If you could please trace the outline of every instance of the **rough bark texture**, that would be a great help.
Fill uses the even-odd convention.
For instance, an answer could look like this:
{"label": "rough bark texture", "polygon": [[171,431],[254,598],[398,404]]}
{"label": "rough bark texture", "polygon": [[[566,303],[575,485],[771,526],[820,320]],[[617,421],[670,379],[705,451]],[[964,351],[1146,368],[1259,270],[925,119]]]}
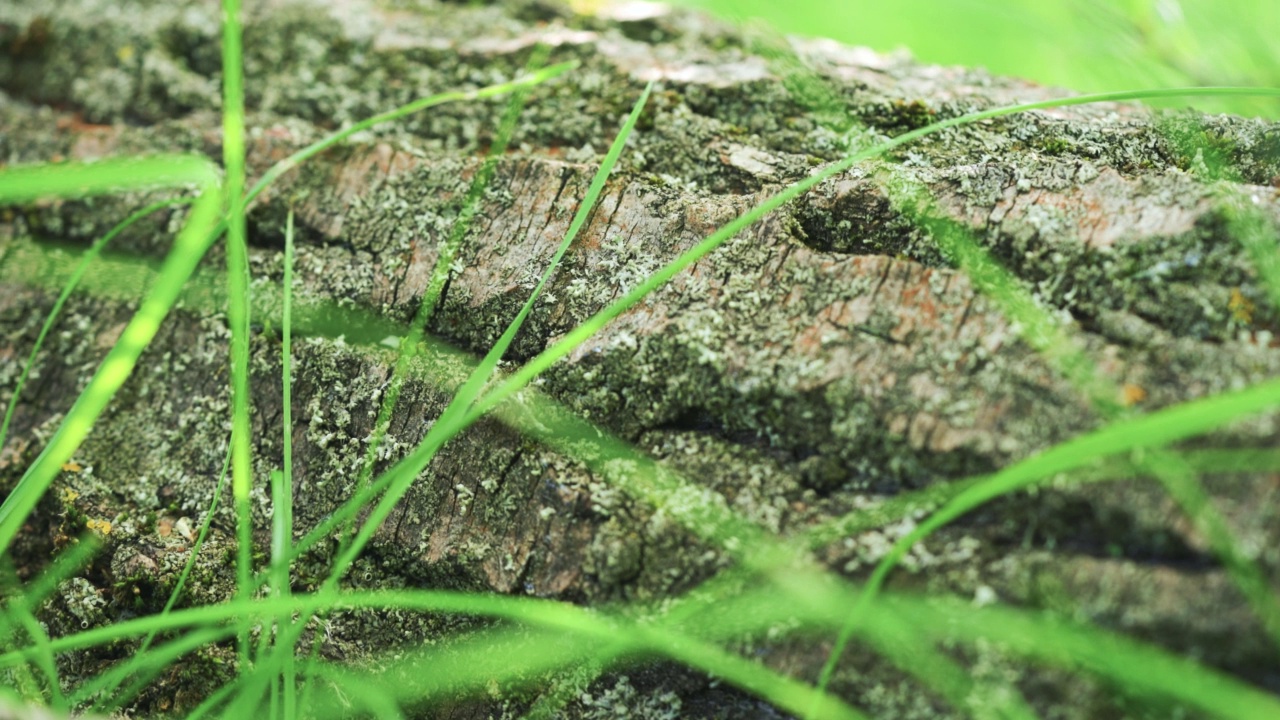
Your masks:
{"label": "rough bark texture", "polygon": [[[1227,235],[1223,208],[1241,193],[1274,220],[1279,214],[1280,127],[1261,121],[1146,111],[1115,104],[1026,114],[946,132],[844,173],[757,223],[614,322],[548,373],[539,390],[724,497],[732,509],[784,537],[903,492],[1002,467],[1104,423],[1093,404],[1024,341],[1001,310],[944,260],[933,233],[964,227],[1065,322],[1122,402],[1144,412],[1280,375],[1275,318],[1245,252]],[[773,43],[691,14],[631,3],[628,13],[583,18],[548,2],[374,4],[340,0],[317,4],[263,3],[248,14],[246,34],[251,176],[331,129],[437,91],[477,87],[516,76],[539,40],[581,67],[534,91],[484,197],[430,332],[479,356],[513,317],[563,235],[604,151],[646,80],[659,84],[603,198],[506,359],[524,361],[727,221],[855,146],[967,112],[1061,93],[978,71],[933,67],[822,42]],[[357,327],[301,318],[293,394],[296,522],[305,533],[351,493],[395,357],[377,341],[404,332],[508,100],[445,105],[364,134],[285,177],[255,204],[249,217],[253,277],[279,283],[287,203],[298,209],[297,291],[303,301],[371,319]],[[664,597],[686,591],[727,564],[723,553],[557,450],[490,419],[445,447],[348,576],[348,586],[444,587],[539,595],[589,604]],[[941,531],[913,553],[892,586],[1048,608],[1166,647],[1280,692],[1280,658],[1202,538],[1153,481],[1137,480],[1056,487],[1001,500]],[[225,451],[229,412],[226,323],[216,304],[191,297],[169,319],[122,392],[39,508],[11,555],[26,578],[88,520],[111,520],[107,549],[81,579],[68,583],[41,616],[54,636],[160,608],[189,552],[184,527],[206,513]],[[0,5],[0,160],[9,164],[154,151],[195,151],[220,159],[218,15],[212,2],[73,2]],[[154,196],[132,195],[38,204],[6,211],[0,271],[0,401],[7,401],[57,289],[34,247],[89,242]],[[0,457],[0,487],[12,488],[119,333],[136,300],[104,272],[74,298],[41,354]],[[609,703],[631,703],[636,717],[775,717],[756,700],[674,665],[645,665],[595,680],[562,710],[569,717],[602,717]],[[960,715],[869,650],[853,649],[833,687],[852,702],[884,718]],[[1206,477],[1217,508],[1274,582],[1280,561],[1276,476]],[[1045,717],[1103,717],[1138,712],[1105,688],[999,655],[960,655],[1012,677]],[[266,547],[269,472],[280,465],[279,342],[267,331],[253,337],[255,511]],[[468,622],[351,612],[331,616],[324,656],[348,658],[465,629]],[[188,707],[230,674],[229,648],[199,652],[137,699],[140,714]],[[410,450],[448,400],[448,387],[414,376],[396,408],[379,470]],[[215,603],[233,594],[234,515],[224,504],[183,604]],[[860,581],[907,522],[827,542],[816,556],[834,570]],[[135,226],[112,246],[129,256],[161,258],[183,213],[176,210]],[[762,642],[768,664],[812,681],[830,642]],[[445,717],[519,715],[537,696],[536,692],[433,709]],[[1213,435],[1211,445],[1275,445],[1274,414]],[[67,655],[62,667],[71,679],[102,668],[128,649]],[[316,552],[297,566],[296,588],[313,586],[331,559]],[[933,199],[925,221],[906,199],[919,188]],[[1235,167],[1232,177],[1209,183],[1217,160]],[[205,263],[212,277],[223,262],[218,248]]]}

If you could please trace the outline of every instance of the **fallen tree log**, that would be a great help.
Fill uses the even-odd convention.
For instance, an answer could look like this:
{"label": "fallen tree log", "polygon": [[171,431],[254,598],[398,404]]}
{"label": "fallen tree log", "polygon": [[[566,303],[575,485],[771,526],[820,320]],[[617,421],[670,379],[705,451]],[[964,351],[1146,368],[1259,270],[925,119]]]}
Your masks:
{"label": "fallen tree log", "polygon": [[[761,219],[611,322],[546,372],[531,393],[443,447],[345,577],[343,588],[444,588],[554,598],[596,608],[680,598],[745,558],[735,541],[754,536],[809,548],[816,565],[857,583],[933,505],[869,528],[855,512],[1006,467],[1119,418],[1246,387],[1280,375],[1275,309],[1236,228],[1242,204],[1272,228],[1280,211],[1280,128],[1275,123],[1101,104],[1026,113],[947,130],[840,173]],[[318,526],[357,490],[397,355],[448,237],[462,239],[422,357],[403,387],[373,469],[381,473],[413,449],[450,400],[464,372],[498,339],[545,269],[630,106],[651,80],[655,90],[605,192],[505,358],[505,371],[529,360],[733,218],[854,150],[947,117],[1056,95],[1026,82],[812,41],[781,43],[694,15],[650,5],[633,14],[582,16],[540,1],[474,7],[440,2],[397,11],[362,3],[269,3],[245,17],[251,177],[330,130],[435,92],[473,89],[519,76],[539,46],[577,68],[532,90],[468,222],[464,211],[509,98],[448,104],[366,132],[284,176],[253,203],[248,220],[257,302],[252,371],[256,542],[270,546],[270,478],[282,457],[278,297],[285,216],[293,208],[298,228],[292,436],[296,538]],[[916,545],[889,587],[1059,612],[1196,659],[1274,693],[1280,690],[1276,649],[1203,534],[1155,482],[1136,478],[1104,483],[1061,482],[990,503]],[[8,554],[22,579],[34,577],[81,529],[109,522],[104,549],[39,615],[54,637],[160,610],[191,553],[192,529],[207,515],[226,452],[230,394],[220,248]],[[155,152],[221,153],[217,12],[205,3],[139,3],[121,16],[94,15],[91,3],[17,3],[0,10],[0,149],[7,164]],[[184,214],[174,207],[132,226],[111,244],[111,264],[87,279],[39,354],[0,455],[0,487],[12,488],[117,337]],[[160,192],[12,207],[5,216],[0,279],[0,400],[7,402],[65,275],[64,251],[91,242]],[[426,716],[481,717],[549,708],[570,717],[598,717],[610,703],[633,706],[634,717],[773,717],[755,698],[673,663],[548,675],[548,684],[426,706]],[[387,650],[438,643],[487,625],[472,618],[366,610],[337,611],[299,647],[328,659],[376,664]],[[1096,717],[1128,708],[1106,685],[1042,668],[991,646],[955,654],[976,675],[998,675],[1049,717]],[[840,697],[879,716],[963,714],[871,646],[853,647],[831,686]],[[1275,473],[1206,475],[1214,506],[1274,589],[1280,542]],[[1065,331],[1092,379],[1072,373],[944,249],[956,233],[982,246]],[[139,714],[188,709],[234,675],[233,648],[210,644],[157,680],[128,707]],[[216,604],[235,595],[234,512],[221,505],[181,606]],[[832,633],[738,637],[737,647],[782,674],[813,683],[832,646]],[[1216,431],[1199,448],[1275,446],[1274,412]],[[69,684],[107,668],[130,649],[111,645],[61,656],[59,669]],[[297,592],[321,586],[337,541],[319,543],[292,568]],[[635,481],[644,474],[679,477],[679,493]],[[727,537],[715,516],[743,523]]]}

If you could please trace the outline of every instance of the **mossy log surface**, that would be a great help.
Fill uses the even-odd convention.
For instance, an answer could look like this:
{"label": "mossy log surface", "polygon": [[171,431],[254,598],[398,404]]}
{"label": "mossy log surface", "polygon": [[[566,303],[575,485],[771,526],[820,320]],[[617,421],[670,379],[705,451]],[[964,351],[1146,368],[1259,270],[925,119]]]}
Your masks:
{"label": "mossy log surface", "polygon": [[[944,132],[841,174],[755,224],[605,328],[544,375],[538,393],[677,470],[762,528],[787,537],[902,493],[997,469],[1106,423],[1096,405],[1019,336],[1019,328],[937,249],[938,228],[965,229],[1068,328],[1128,411],[1150,411],[1280,375],[1277,321],[1247,254],[1228,233],[1225,208],[1242,196],[1273,221],[1280,217],[1280,126],[1262,121],[1099,105],[1024,114]],[[505,359],[507,369],[530,358],[719,226],[848,151],[949,116],[1062,94],[1027,82],[813,41],[782,41],[653,4],[582,17],[551,3],[332,3],[253,3],[245,32],[250,177],[331,130],[434,92],[476,88],[518,76],[538,42],[579,67],[533,91],[483,197],[429,331],[433,342],[479,357],[500,336],[546,265],[630,106],[650,79],[656,89],[599,203]],[[362,134],[285,176],[254,203],[247,219],[256,293],[279,293],[285,211],[296,209],[298,301],[332,311],[299,318],[293,358],[294,492],[299,536],[352,494],[396,356],[384,339],[404,334],[508,101],[506,97],[440,106]],[[347,576],[344,587],[431,587],[527,594],[593,605],[680,595],[730,563],[722,550],[559,449],[556,442],[489,418],[443,448]],[[889,586],[1049,609],[1171,649],[1280,693],[1280,656],[1194,526],[1151,479],[1058,485],[996,501],[918,545]],[[191,552],[185,533],[206,514],[228,443],[228,329],[216,293],[191,293],[167,320],[142,362],[25,528],[10,556],[25,579],[93,519],[112,522],[104,553],[41,612],[52,636],[159,610]],[[0,5],[0,162],[11,164],[163,151],[221,156],[218,10],[209,2],[21,1]],[[0,488],[10,489],[41,449],[135,308],[147,263],[164,255],[184,212],[175,208],[133,226],[110,247],[112,265],[90,275],[41,351],[0,456]],[[59,289],[63,259],[160,194],[132,194],[7,208],[0,224],[0,402],[6,402]],[[635,717],[777,717],[756,699],[674,664],[638,665],[585,681],[560,712],[566,717],[603,717],[609,703],[631,704]],[[269,474],[282,463],[279,322],[264,311],[252,343],[254,509],[260,547],[269,546]],[[1105,686],[989,650],[959,652],[960,660],[1012,679],[1046,718],[1093,718],[1139,712]],[[1280,565],[1280,505],[1276,475],[1206,476],[1204,482],[1241,543],[1275,583]],[[881,718],[962,716],[870,649],[853,647],[832,687]],[[463,632],[478,620],[345,611],[328,617],[322,655],[358,661],[386,649]],[[218,645],[188,658],[134,701],[141,714],[187,709],[232,673],[232,648]],[[405,384],[375,469],[385,469],[413,448],[450,398],[450,383],[424,371]],[[224,503],[181,605],[216,603],[234,594],[234,514]],[[910,521],[827,541],[814,555],[833,570],[859,582]],[[828,639],[758,640],[742,646],[776,669],[812,682],[831,645]],[[531,690],[420,710],[438,717],[519,716],[538,696]],[[1275,447],[1280,433],[1273,413],[1216,433],[1202,445]],[[128,654],[121,646],[64,655],[60,667],[71,682]],[[319,550],[295,565],[295,589],[314,587],[332,559]],[[215,246],[202,276],[215,291],[223,252]]]}

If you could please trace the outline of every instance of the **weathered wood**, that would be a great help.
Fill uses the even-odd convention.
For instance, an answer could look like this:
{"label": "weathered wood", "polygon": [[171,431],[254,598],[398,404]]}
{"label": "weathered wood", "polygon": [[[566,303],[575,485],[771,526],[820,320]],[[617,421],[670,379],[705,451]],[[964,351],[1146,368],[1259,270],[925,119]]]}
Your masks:
{"label": "weathered wood", "polygon": [[[1233,195],[1276,220],[1280,127],[1270,123],[1106,105],[1030,113],[946,132],[844,173],[767,217],[617,319],[549,372],[538,390],[720,495],[739,514],[785,537],[900,493],[1004,466],[1104,423],[1090,401],[1023,340],[1004,313],[945,261],[933,234],[943,227],[967,229],[1065,323],[1121,402],[1144,412],[1280,375],[1275,316],[1248,258],[1224,227]],[[433,92],[477,87],[517,75],[538,41],[552,45],[549,62],[578,59],[580,68],[534,91],[482,201],[430,331],[440,340],[481,355],[515,314],[560,241],[604,151],[646,81],[659,84],[604,196],[506,359],[523,362],[726,222],[846,151],[947,116],[1059,94],[1029,83],[806,40],[784,47],[695,15],[652,6],[636,17],[582,17],[541,1],[478,7],[433,2],[398,11],[354,1],[313,4],[265,3],[246,19],[251,174],[335,128]],[[253,275],[279,284],[284,213],[292,202],[299,222],[298,295],[348,324],[304,320],[294,359],[294,489],[301,534],[352,493],[395,355],[377,343],[412,317],[507,99],[441,106],[365,134],[284,177],[257,201],[249,216]],[[457,587],[598,603],[667,597],[688,590],[730,562],[724,553],[553,447],[489,419],[443,449],[348,576],[349,586]],[[942,531],[911,555],[894,586],[1056,609],[1196,657],[1278,692],[1277,656],[1203,539],[1153,482],[1133,480],[1049,489],[1000,501]],[[28,577],[88,518],[113,521],[106,553],[41,615],[54,635],[161,607],[190,551],[177,520],[203,517],[225,452],[228,411],[226,324],[217,306],[193,296],[172,316],[76,459],[83,469],[59,480],[10,555]],[[199,151],[219,158],[217,12],[210,3],[138,3],[107,18],[91,4],[23,2],[0,7],[0,153],[7,164],[153,151]],[[90,241],[153,196],[131,195],[16,207],[5,218],[0,284],[0,401],[6,402],[56,291],[35,247]],[[48,340],[0,457],[0,487],[15,483],[118,334],[132,309],[116,274],[91,278]],[[683,703],[682,716],[769,716],[751,699],[662,664],[602,678],[587,693],[638,691],[653,710]],[[1280,558],[1275,476],[1208,477],[1217,507],[1274,581]],[[279,344],[268,331],[254,336],[252,374],[259,539],[266,545],[269,472],[280,465]],[[869,650],[855,650],[834,687],[852,702],[883,716],[954,712]],[[466,621],[342,612],[331,617],[323,652],[346,659],[467,627]],[[1051,717],[1091,717],[1120,711],[1105,689],[993,655]],[[409,451],[449,400],[449,389],[418,373],[402,394],[378,469]],[[187,708],[229,672],[225,647],[186,662],[201,672],[161,679],[136,702],[138,713]],[[213,603],[232,595],[233,514],[224,505],[184,603]],[[815,553],[831,569],[861,580],[908,522],[829,542]],[[812,681],[830,644],[760,641],[766,663]],[[114,247],[136,259],[161,256],[182,213],[174,210],[125,233]],[[1274,414],[1214,435],[1214,444],[1275,445]],[[120,651],[70,654],[62,669],[71,680],[110,664]],[[522,710],[533,695],[448,709],[456,718]],[[319,551],[295,567],[298,589],[315,586],[332,560]],[[1231,162],[1236,177],[1211,184],[1211,161],[1192,139]],[[933,201],[924,218],[908,201],[919,188]],[[573,717],[596,717],[578,696],[563,711]]]}

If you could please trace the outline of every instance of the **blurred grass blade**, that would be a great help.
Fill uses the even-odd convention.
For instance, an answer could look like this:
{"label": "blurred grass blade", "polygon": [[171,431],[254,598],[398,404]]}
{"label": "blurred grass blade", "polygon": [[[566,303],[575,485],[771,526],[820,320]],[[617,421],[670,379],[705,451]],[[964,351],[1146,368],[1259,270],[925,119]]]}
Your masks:
{"label": "blurred grass blade", "polygon": [[[812,602],[778,603],[775,588],[758,586],[726,597],[706,597],[704,608],[679,626],[614,619],[564,603],[524,598],[439,591],[381,591],[259,599],[245,604],[238,601],[180,611],[164,619],[140,618],[51,640],[49,647],[54,653],[98,645],[156,630],[209,626],[229,621],[233,626],[323,609],[395,608],[404,611],[457,613],[507,619],[540,628],[543,636],[567,643],[574,658],[620,642],[628,653],[664,655],[713,673],[736,673],[735,664],[705,643],[768,630],[781,622],[802,628],[836,629],[844,622],[846,607],[857,599],[858,590],[827,577],[800,585]],[[868,619],[857,632],[874,634],[888,628],[878,642],[895,642],[903,625],[936,642],[995,643],[1017,653],[1068,669],[1083,667],[1114,683],[1210,711],[1230,707],[1237,718],[1270,718],[1280,716],[1280,699],[1222,672],[1113,633],[1063,621],[1041,612],[1001,607],[975,608],[970,601],[936,596],[885,595],[870,607]],[[476,647],[490,678],[499,679],[535,669],[528,664],[551,660],[539,653],[512,655],[495,653],[495,646],[484,642]],[[485,681],[475,666],[462,664],[423,670],[424,683],[445,690],[454,683],[472,684]],[[31,648],[0,654],[0,667],[12,667],[38,651]],[[747,672],[738,679],[754,692],[757,685],[772,683]],[[403,686],[394,692],[421,699],[430,688]],[[810,689],[804,696],[778,702],[808,702]],[[526,629],[510,637],[528,637]],[[773,701],[775,691],[761,690]]]}
{"label": "blurred grass blade", "polygon": [[18,401],[43,342],[59,316],[61,309],[104,247],[121,232],[139,220],[156,211],[168,207],[189,204],[194,201],[188,198],[161,200],[136,211],[112,228],[87,250],[63,287],[38,335],[13,391],[10,401],[0,425],[0,447],[4,446],[8,429],[17,406]]}
{"label": "blurred grass blade", "polygon": [[207,158],[190,155],[152,155],[143,157],[114,158],[85,163],[44,164],[11,166],[0,170],[0,203],[21,203],[48,197],[75,197],[136,190],[181,187],[203,189],[217,186],[220,177],[216,168]]}
{"label": "blurred grass blade", "polygon": [[[1021,337],[1082,394],[1100,418],[1110,423],[1131,413],[1119,401],[1121,386],[1100,373],[1069,325],[1063,325],[1036,301],[1022,281],[991,256],[967,227],[936,210],[934,200],[924,186],[909,179],[895,178],[890,185],[890,203],[916,225],[926,229],[948,259],[966,274],[981,293],[993,300]],[[1179,502],[1180,507],[1208,536],[1216,554],[1225,561],[1230,573],[1261,617],[1280,648],[1280,607],[1271,593],[1259,591],[1260,570],[1247,558],[1210,504],[1195,475],[1177,469],[1183,466],[1170,456],[1158,463],[1154,455],[1145,466]],[[850,636],[856,617],[856,607],[839,635],[821,673],[818,687],[825,687]],[[875,573],[865,592],[868,597],[879,589],[881,573]],[[1219,167],[1214,177],[1222,175],[1228,169]],[[892,564],[888,556],[880,564]]]}
{"label": "blurred grass blade", "polygon": [[[166,260],[154,287],[135,313],[85,389],[80,395],[49,442],[0,507],[0,552],[8,548],[27,517],[56,475],[83,441],[104,409],[125,381],[179,295],[183,284],[191,274],[209,246],[210,234],[221,205],[221,191],[215,185],[206,188],[194,205]],[[212,178],[212,164],[202,159],[199,166],[207,171],[204,177]],[[179,157],[173,162],[186,161]]]}
{"label": "blurred grass blade", "polygon": [[[130,656],[105,672],[81,684],[71,696],[71,702],[78,706],[98,696],[94,706],[97,712],[103,712],[110,707],[120,707],[128,703],[159,674],[171,670],[177,660],[199,648],[219,641],[231,634],[231,628],[214,626],[203,629],[198,629],[148,651]],[[116,689],[127,680],[132,680],[129,686],[116,694]]]}
{"label": "blurred grass blade", "polygon": [[[239,0],[222,0],[222,83],[223,87],[222,146],[226,178],[224,216],[226,227],[227,319],[230,331],[231,405],[231,455],[232,499],[236,517],[236,572],[238,595],[247,598],[252,592],[251,584],[253,545],[250,497],[253,483],[250,435],[248,370],[249,358],[249,271],[243,190],[245,183],[245,140],[243,78]],[[240,661],[247,665],[250,651],[248,635],[239,637]]]}
{"label": "blurred grass blade", "polygon": [[[291,594],[290,562],[293,533],[292,406],[291,376],[292,368],[292,291],[294,252],[294,213],[291,207],[286,217],[286,225],[282,293],[283,297],[282,318],[281,376],[282,386],[282,469],[273,483],[273,525],[272,566],[274,573],[273,590],[275,594],[286,597]],[[284,632],[286,625],[280,622],[275,637],[278,643],[284,641],[280,651],[283,661],[279,681],[281,698],[280,711],[283,717],[289,719],[296,717],[296,678],[293,634]],[[298,620],[299,625],[305,625],[305,620]]]}
{"label": "blurred grass blade", "polygon": [[869,580],[859,601],[850,613],[851,626],[870,605],[870,599],[882,585],[889,572],[916,543],[947,523],[996,498],[1027,487],[1047,477],[1079,468],[1099,458],[1144,448],[1160,448],[1174,442],[1199,435],[1244,417],[1280,405],[1280,379],[1275,379],[1235,392],[1227,393],[1166,408],[1144,416],[1114,423],[1101,429],[1058,445],[1001,471],[967,489],[897,542],[876,568]]}

